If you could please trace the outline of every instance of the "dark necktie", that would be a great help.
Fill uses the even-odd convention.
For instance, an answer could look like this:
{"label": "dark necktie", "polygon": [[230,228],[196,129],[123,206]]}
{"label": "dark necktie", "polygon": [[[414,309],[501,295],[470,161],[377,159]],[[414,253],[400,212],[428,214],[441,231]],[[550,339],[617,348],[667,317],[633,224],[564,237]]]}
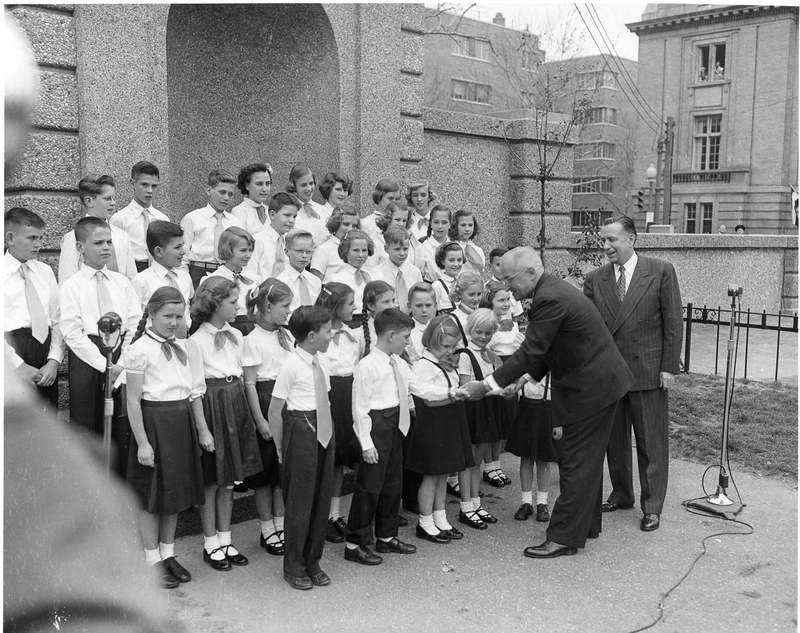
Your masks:
{"label": "dark necktie", "polygon": [[619,277],[617,281],[617,285],[619,298],[621,302],[623,301],[626,293],[625,268],[621,266],[620,271]]}

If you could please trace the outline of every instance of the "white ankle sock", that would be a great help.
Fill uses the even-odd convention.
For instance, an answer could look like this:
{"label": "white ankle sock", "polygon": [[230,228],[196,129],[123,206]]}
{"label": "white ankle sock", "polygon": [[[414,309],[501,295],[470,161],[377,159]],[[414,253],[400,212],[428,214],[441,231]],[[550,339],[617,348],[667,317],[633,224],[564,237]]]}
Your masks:
{"label": "white ankle sock", "polygon": [[284,516],[275,516],[274,518],[274,522],[276,531],[283,531],[284,529]]}
{"label": "white ankle sock", "polygon": [[332,497],[331,500],[330,511],[329,518],[335,520],[340,517],[340,497]]}
{"label": "white ankle sock", "polygon": [[547,505],[548,503],[548,492],[537,491],[537,505],[544,504],[542,505]]}
{"label": "white ankle sock", "polygon": [[491,465],[492,469],[499,470],[502,472],[499,460],[491,463]]}
{"label": "white ankle sock", "polygon": [[432,515],[419,515],[419,524],[425,531],[427,533],[431,535],[435,535],[439,533],[439,530],[435,524],[434,520]]}
{"label": "white ankle sock", "polygon": [[462,512],[468,513],[472,511],[473,509],[473,505],[471,501],[467,501],[467,502],[462,501],[460,504],[460,508]]}
{"label": "white ankle sock", "polygon": [[351,550],[353,550],[358,549],[359,545],[354,543],[346,542],[346,549]]}
{"label": "white ankle sock", "polygon": [[273,520],[267,521],[261,521],[261,532],[264,538],[266,539],[277,531]]}
{"label": "white ankle sock", "polygon": [[480,497],[476,497],[471,499],[472,508],[475,512],[476,511],[481,507],[481,502]]}
{"label": "white ankle sock", "polygon": [[166,560],[167,558],[174,557],[174,543],[167,544],[162,542],[159,545],[159,547],[161,560]]}
{"label": "white ankle sock", "polygon": [[219,538],[220,544],[223,547],[231,544],[231,531],[223,532],[218,531],[217,534]]}
{"label": "white ankle sock", "polygon": [[447,519],[445,510],[440,510],[438,511],[434,510],[432,515],[434,524],[437,529],[442,530],[449,530],[453,528],[449,523]]}
{"label": "white ankle sock", "polygon": [[158,548],[151,550],[145,549],[145,561],[148,566],[152,566],[160,562],[161,558],[160,553]]}
{"label": "white ankle sock", "polygon": [[378,537],[378,541],[379,540],[383,542],[389,542],[395,537]]}
{"label": "white ankle sock", "polygon": [[221,560],[224,558],[224,554],[218,550],[212,554],[212,551],[217,550],[221,546],[219,537],[215,535],[211,537],[204,537],[204,548],[206,552],[210,555],[213,560]]}
{"label": "white ankle sock", "polygon": [[523,504],[527,503],[532,505],[532,491],[522,491],[522,502]]}

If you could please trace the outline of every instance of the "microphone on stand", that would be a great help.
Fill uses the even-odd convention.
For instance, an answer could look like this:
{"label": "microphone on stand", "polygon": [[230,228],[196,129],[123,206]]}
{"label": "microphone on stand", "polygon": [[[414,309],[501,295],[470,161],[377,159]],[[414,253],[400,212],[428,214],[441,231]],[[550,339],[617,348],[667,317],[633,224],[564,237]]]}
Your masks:
{"label": "microphone on stand", "polygon": [[[102,340],[103,352],[106,357],[105,384],[104,389],[104,421],[103,444],[106,456],[107,470],[110,477],[112,467],[112,451],[111,446],[113,414],[114,410],[112,373],[113,361],[113,352],[120,342],[120,334],[122,323],[120,315],[114,312],[110,312],[101,316],[98,322],[98,331]],[[116,333],[116,340],[112,345],[112,338]]]}

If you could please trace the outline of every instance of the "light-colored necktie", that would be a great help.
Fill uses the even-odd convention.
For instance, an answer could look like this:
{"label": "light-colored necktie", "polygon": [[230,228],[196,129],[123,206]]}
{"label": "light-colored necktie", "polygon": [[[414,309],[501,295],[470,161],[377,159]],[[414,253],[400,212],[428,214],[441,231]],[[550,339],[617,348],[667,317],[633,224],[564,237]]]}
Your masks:
{"label": "light-colored necktie", "polygon": [[332,437],[332,418],[326,385],[324,373],[315,355],[312,359],[312,365],[314,380],[314,384],[317,424],[317,440],[325,449],[328,445]]}
{"label": "light-colored necktie", "polygon": [[214,340],[215,350],[221,350],[229,339],[233,344],[238,346],[238,341],[236,337],[232,331],[228,329],[218,330],[214,336]]}
{"label": "light-colored necktie", "polygon": [[258,217],[259,220],[262,225],[266,223],[267,219],[267,216],[266,211],[264,205],[258,205],[256,208],[257,213]]}
{"label": "light-colored necktie", "polygon": [[146,241],[147,230],[151,219],[149,212],[147,208],[143,209],[141,216],[142,218],[142,225],[143,235]]}
{"label": "light-colored necktie", "polygon": [[119,268],[117,255],[115,246],[112,241],[109,262],[108,260],[107,267],[108,269],[115,272],[119,272]]}
{"label": "light-colored necktie", "polygon": [[420,230],[424,227],[427,228],[428,224],[428,218],[429,217],[425,216],[419,219],[417,225]]}
{"label": "light-colored necktie", "polygon": [[407,385],[396,360],[391,355],[389,361],[392,367],[399,394],[399,429],[405,437],[410,427],[410,418]]}
{"label": "light-colored necktie", "polygon": [[215,221],[216,223],[214,229],[214,246],[213,257],[217,262],[221,263],[221,259],[219,258],[218,249],[220,238],[225,229],[223,223],[224,213],[220,212],[216,212],[214,215]]}
{"label": "light-colored necktie", "polygon": [[97,285],[98,303],[101,316],[114,311],[114,306],[107,283],[105,274],[101,271],[96,271],[95,276]]}
{"label": "light-colored necktie", "polygon": [[310,203],[305,203],[304,208],[308,216],[312,218],[319,219],[320,219],[320,217],[318,213],[314,210]]}
{"label": "light-colored necktie", "polygon": [[407,313],[408,309],[407,301],[408,295],[408,288],[403,275],[402,270],[398,269],[396,277],[396,283],[395,290],[397,301],[403,311]]}
{"label": "light-colored necktie", "polygon": [[275,261],[273,268],[273,272],[272,276],[276,277],[285,270],[285,254],[284,237],[280,236],[276,242]]}
{"label": "light-colored necktie", "polygon": [[507,332],[513,329],[513,319],[502,319],[500,321],[499,332]]}
{"label": "light-colored necktie", "polygon": [[480,270],[481,274],[484,270],[485,264],[476,247],[471,243],[467,242],[464,250],[467,261],[474,266]]}
{"label": "light-colored necktie", "polygon": [[623,302],[626,292],[625,268],[621,266],[620,271],[619,277],[617,281],[617,286],[620,302]]}
{"label": "light-colored necktie", "polygon": [[187,353],[178,345],[174,336],[168,339],[161,339],[157,338],[148,332],[144,332],[152,339],[157,342],[160,343],[162,352],[167,360],[171,362],[173,353],[174,352],[181,364],[185,366],[187,365]]}
{"label": "light-colored necktie", "polygon": [[43,344],[49,335],[48,319],[38,294],[29,276],[30,271],[27,262],[21,264],[19,270],[24,282],[24,290],[30,316],[32,334],[35,339]]}
{"label": "light-colored necktie", "polygon": [[365,272],[360,269],[355,269],[355,281],[359,286],[367,283],[371,281],[371,278],[369,274]]}
{"label": "light-colored necktie", "polygon": [[235,281],[243,285],[253,285],[254,281],[246,277],[240,273],[234,272],[233,276]]}
{"label": "light-colored necktie", "polygon": [[298,277],[299,287],[299,294],[301,305],[307,306],[311,306],[312,302],[308,285],[307,281],[302,274]]}
{"label": "light-colored necktie", "polygon": [[177,282],[177,275],[174,270],[168,270],[166,276],[168,286],[172,287],[179,290],[179,286]]}
{"label": "light-colored necktie", "polygon": [[348,338],[351,342],[355,343],[356,341],[355,337],[351,333],[349,327],[344,327],[335,331],[333,334],[333,339],[334,343],[338,346],[341,335],[344,334],[346,338]]}
{"label": "light-colored necktie", "polygon": [[495,370],[501,366],[502,362],[497,354],[492,350],[486,347],[481,350],[481,356],[484,361],[491,364]]}

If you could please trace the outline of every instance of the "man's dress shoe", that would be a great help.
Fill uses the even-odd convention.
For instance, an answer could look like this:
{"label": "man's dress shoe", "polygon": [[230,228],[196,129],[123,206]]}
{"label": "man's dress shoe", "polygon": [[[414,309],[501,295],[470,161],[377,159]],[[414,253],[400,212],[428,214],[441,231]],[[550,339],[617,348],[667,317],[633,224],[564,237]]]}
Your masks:
{"label": "man's dress shoe", "polygon": [[605,501],[607,502],[602,503],[601,508],[602,512],[612,512],[617,510],[628,509],[632,508],[632,505],[623,505],[612,502]]}
{"label": "man's dress shoe", "polygon": [[641,521],[640,526],[642,531],[653,531],[659,528],[660,520],[658,514],[649,513],[644,515]]}
{"label": "man's dress shoe", "polygon": [[528,547],[524,551],[524,556],[537,559],[554,558],[562,555],[567,556],[577,554],[579,548],[558,544],[548,540],[537,546]]}

